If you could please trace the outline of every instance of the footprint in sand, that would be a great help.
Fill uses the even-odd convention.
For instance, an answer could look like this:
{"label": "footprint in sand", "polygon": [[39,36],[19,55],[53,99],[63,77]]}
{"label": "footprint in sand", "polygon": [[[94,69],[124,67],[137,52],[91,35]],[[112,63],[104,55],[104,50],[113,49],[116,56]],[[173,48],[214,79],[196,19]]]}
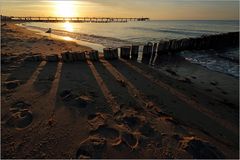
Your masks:
{"label": "footprint in sand", "polygon": [[140,124],[141,126],[141,119],[137,117],[133,116],[127,116],[122,118],[122,122],[132,129],[134,130],[138,128],[139,126]]}
{"label": "footprint in sand", "polygon": [[207,142],[195,137],[183,137],[181,141],[180,140],[181,148],[182,148],[188,152],[194,159],[222,159],[226,157],[218,150],[218,149]]}
{"label": "footprint in sand", "polygon": [[132,147],[132,149],[137,147],[138,145],[138,139],[134,136],[136,135],[131,134],[133,133],[123,132],[122,135],[122,141],[126,143],[131,149]]}
{"label": "footprint in sand", "polygon": [[125,113],[120,112],[115,115],[115,121],[119,124],[123,124],[129,128],[129,129],[133,130],[137,130],[141,124],[142,125],[145,121],[145,117],[141,116],[135,115],[136,113],[134,111],[128,110],[129,111],[125,111]]}
{"label": "footprint in sand", "polygon": [[10,90],[15,89],[21,85],[19,84],[21,84],[19,80],[11,80],[13,81],[8,81],[4,83],[4,85],[6,88],[6,89]]}
{"label": "footprint in sand", "polygon": [[175,125],[179,125],[181,123],[172,117],[170,116],[164,116],[160,118],[165,119],[163,120],[167,121]]}
{"label": "footprint in sand", "polygon": [[88,122],[93,130],[95,130],[101,126],[103,126],[105,123],[105,119],[104,115],[100,113],[95,113],[97,114],[90,114],[88,117]]}
{"label": "footprint in sand", "polygon": [[4,119],[3,123],[9,127],[14,127],[18,129],[22,129],[28,127],[32,122],[33,121],[33,117],[32,112],[31,112],[27,109],[20,109],[19,111],[7,114],[4,118]]}
{"label": "footprint in sand", "polygon": [[31,124],[33,120],[33,116],[31,111],[28,108],[32,105],[24,101],[20,100],[12,104],[12,105],[9,110],[10,110],[10,112],[6,114],[3,118],[3,119],[2,123],[9,127],[14,127],[18,129],[26,128],[27,127]]}
{"label": "footprint in sand", "polygon": [[79,148],[78,149],[76,154],[76,158],[83,159],[98,159],[102,158],[102,154],[106,147],[106,139],[104,138],[99,137],[95,136],[90,136],[90,137],[81,143]]}
{"label": "footprint in sand", "polygon": [[97,129],[90,132],[90,135],[98,135],[102,137],[104,137],[111,140],[115,140],[119,138],[120,134],[120,132],[116,129],[109,127],[106,125],[102,126],[101,126]]}
{"label": "footprint in sand", "polygon": [[88,106],[86,105],[93,103],[94,101],[92,97],[87,95],[79,95],[79,94],[74,92],[71,90],[65,90],[60,93],[60,96],[64,103],[66,103],[72,106],[78,107],[80,108],[84,108]]}
{"label": "footprint in sand", "polygon": [[13,109],[13,110],[16,109],[27,109],[32,105],[30,103],[20,100],[12,104],[10,110]]}
{"label": "footprint in sand", "polygon": [[139,130],[143,136],[144,135],[146,137],[150,137],[154,136],[155,132],[155,131],[151,126],[149,123],[147,123],[145,124],[139,128]]}

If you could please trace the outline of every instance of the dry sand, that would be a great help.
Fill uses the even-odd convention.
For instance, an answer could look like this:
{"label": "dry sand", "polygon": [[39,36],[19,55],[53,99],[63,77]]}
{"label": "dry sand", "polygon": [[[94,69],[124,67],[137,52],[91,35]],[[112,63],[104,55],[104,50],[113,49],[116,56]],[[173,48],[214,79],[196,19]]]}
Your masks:
{"label": "dry sand", "polygon": [[181,59],[165,60],[158,72],[146,65],[131,61],[122,60],[108,61],[102,59],[98,62],[77,62],[73,63],[51,62],[25,62],[21,60],[28,54],[40,53],[44,55],[63,52],[68,50],[77,51],[89,50],[89,48],[78,45],[72,42],[62,41],[38,35],[33,32],[11,24],[2,26],[2,35],[1,56],[10,56],[17,55],[15,60],[7,64],[2,64],[1,78],[1,158],[239,158],[238,89],[238,79],[208,70],[200,66],[191,64]]}

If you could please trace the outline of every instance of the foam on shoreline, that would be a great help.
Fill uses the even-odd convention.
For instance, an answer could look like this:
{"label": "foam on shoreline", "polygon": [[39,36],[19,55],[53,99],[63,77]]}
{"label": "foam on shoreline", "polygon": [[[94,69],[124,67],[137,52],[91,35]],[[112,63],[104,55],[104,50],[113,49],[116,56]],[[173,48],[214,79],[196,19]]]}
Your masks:
{"label": "foam on shoreline", "polygon": [[37,34],[38,34],[56,39],[66,40],[67,41],[71,41],[81,45],[89,47],[95,50],[99,50],[97,51],[102,52],[103,48],[106,48],[103,45],[95,43],[90,42],[77,39],[75,39],[69,36],[63,36],[59,35],[52,33],[54,34],[45,33],[43,28],[31,27],[27,27],[23,25],[19,25],[25,27],[30,30],[38,32]]}
{"label": "foam on shoreline", "polygon": [[[229,53],[229,49],[225,51],[214,51],[214,54],[212,54],[213,51],[205,49],[198,51],[181,51],[179,55],[183,57],[192,63],[198,64],[211,70],[224,73],[235,77],[239,77],[239,64],[238,61],[240,60],[235,58],[237,54],[235,54],[239,49],[234,49],[234,55],[231,53]],[[78,44],[89,47],[100,52],[102,52],[105,47],[118,47],[135,44],[140,45],[139,52],[139,60],[142,58],[143,44],[139,43],[130,42],[110,37],[103,37],[94,35],[90,35],[77,33],[60,30],[56,30],[54,29],[52,34],[45,33],[46,29],[44,28],[33,26],[27,26],[23,24],[18,24],[30,30],[37,31],[39,34],[53,38],[76,42]],[[231,33],[222,34],[222,38],[223,37]],[[177,42],[182,40],[170,40],[169,42],[175,41]],[[205,37],[210,38],[215,36],[210,35]],[[196,39],[189,39],[189,43],[194,40]],[[199,39],[204,39],[204,37],[199,37]],[[217,34],[216,36],[221,36],[221,34]]]}

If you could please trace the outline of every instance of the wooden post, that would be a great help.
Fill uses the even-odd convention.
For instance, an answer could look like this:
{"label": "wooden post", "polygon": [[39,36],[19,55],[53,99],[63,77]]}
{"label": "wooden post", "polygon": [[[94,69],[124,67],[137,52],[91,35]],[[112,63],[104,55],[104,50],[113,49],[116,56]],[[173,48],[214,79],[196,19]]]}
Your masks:
{"label": "wooden post", "polygon": [[104,59],[109,60],[110,58],[110,48],[105,48],[103,49]]}
{"label": "wooden post", "polygon": [[52,54],[54,55],[48,55],[46,56],[46,60],[49,62],[58,62],[59,60],[59,58],[57,54]]}
{"label": "wooden post", "polygon": [[137,45],[132,45],[131,50],[131,59],[133,60],[137,60],[138,58],[139,46]]}
{"label": "wooden post", "polygon": [[121,47],[121,50],[120,57],[124,59],[130,59],[130,52],[131,48],[128,46],[124,46],[126,47]]}
{"label": "wooden post", "polygon": [[118,48],[112,48],[111,51],[113,55],[113,59],[118,59]]}
{"label": "wooden post", "polygon": [[152,52],[152,50],[153,44],[151,43],[147,43],[149,44],[144,45],[143,50],[142,59],[142,63],[149,64]]}
{"label": "wooden post", "polygon": [[89,52],[89,57],[91,61],[99,61],[99,55],[97,50],[93,50]]}
{"label": "wooden post", "polygon": [[154,65],[154,62],[156,58],[157,54],[157,48],[158,44],[156,43],[154,43],[152,50],[152,52],[149,64],[152,65]]}

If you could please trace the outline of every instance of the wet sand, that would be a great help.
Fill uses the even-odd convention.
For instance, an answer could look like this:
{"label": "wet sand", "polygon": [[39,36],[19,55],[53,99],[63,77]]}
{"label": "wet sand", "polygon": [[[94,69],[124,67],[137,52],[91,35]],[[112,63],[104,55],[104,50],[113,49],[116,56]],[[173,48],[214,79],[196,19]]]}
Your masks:
{"label": "wet sand", "polygon": [[158,70],[137,62],[122,59],[111,61],[102,59],[98,62],[80,62],[68,63],[43,61],[39,62],[28,62],[21,60],[28,54],[40,53],[44,55],[56,53],[56,55],[68,50],[77,51],[83,51],[91,49],[72,42],[63,41],[42,36],[15,25],[9,24],[2,27],[2,48],[1,56],[18,56],[15,60],[2,65],[1,78],[1,94],[2,98],[1,105],[1,136],[2,154],[0,158],[140,158],[239,158],[239,121],[238,79],[230,76],[208,70],[198,65],[192,64],[178,57],[171,58],[167,57],[162,57],[163,62],[158,66]]}

